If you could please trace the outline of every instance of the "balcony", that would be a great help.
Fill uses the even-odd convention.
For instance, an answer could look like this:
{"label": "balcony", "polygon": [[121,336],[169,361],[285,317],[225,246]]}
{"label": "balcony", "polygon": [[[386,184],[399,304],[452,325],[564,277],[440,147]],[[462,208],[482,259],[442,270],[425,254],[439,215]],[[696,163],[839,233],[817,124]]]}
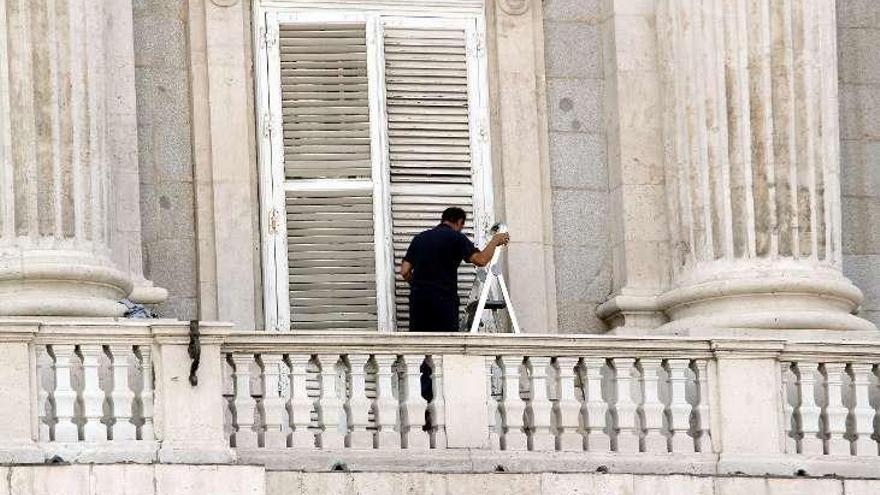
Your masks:
{"label": "balcony", "polygon": [[0,347],[6,363],[0,384],[11,407],[3,409],[2,463],[234,463],[264,466],[270,470],[480,473],[501,472],[575,472],[849,476],[869,476],[880,467],[877,420],[879,344],[854,342],[818,343],[760,339],[710,339],[549,335],[318,333],[276,334],[234,332],[226,325],[204,323],[193,331],[184,323],[160,320],[109,323],[103,320],[33,322],[18,320],[0,323]]}

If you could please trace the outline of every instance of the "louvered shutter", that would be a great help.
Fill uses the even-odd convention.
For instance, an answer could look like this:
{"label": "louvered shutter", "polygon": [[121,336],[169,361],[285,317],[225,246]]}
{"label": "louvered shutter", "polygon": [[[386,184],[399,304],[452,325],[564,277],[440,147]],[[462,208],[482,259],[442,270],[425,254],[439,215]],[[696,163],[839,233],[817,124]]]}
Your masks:
{"label": "louvered shutter", "polygon": [[[460,206],[469,214],[464,234],[473,237],[474,195],[471,141],[473,133],[469,96],[472,89],[469,82],[467,34],[464,29],[423,26],[418,28],[400,27],[386,27],[384,34],[385,81],[390,177],[392,230],[395,261],[398,265],[413,235],[439,224],[439,213],[448,206]],[[409,286],[398,275],[395,286],[396,317],[399,331],[409,328],[408,302]],[[471,265],[462,265],[459,274],[459,294],[463,304],[473,283],[475,271]]]}
{"label": "louvered shutter", "polygon": [[291,24],[282,24],[279,31],[285,174],[287,179],[316,178],[371,178],[370,133],[366,38],[365,25]]}
{"label": "louvered shutter", "polygon": [[279,26],[280,87],[289,281],[290,327],[295,330],[340,330],[377,328],[376,270],[367,51],[365,24],[352,23],[283,24]]}

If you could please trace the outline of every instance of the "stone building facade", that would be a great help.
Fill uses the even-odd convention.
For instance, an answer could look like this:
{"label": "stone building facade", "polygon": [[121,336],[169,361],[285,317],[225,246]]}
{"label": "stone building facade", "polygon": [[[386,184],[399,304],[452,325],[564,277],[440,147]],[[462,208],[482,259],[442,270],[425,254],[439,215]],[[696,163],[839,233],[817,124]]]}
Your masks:
{"label": "stone building facade", "polygon": [[[873,222],[880,213],[880,111],[880,66],[873,54],[880,37],[880,5],[870,0],[156,0],[0,0],[0,363],[0,493],[532,493],[874,493],[879,478],[880,242]],[[406,285],[394,275],[402,245],[453,203],[471,213],[466,232],[480,244],[492,222],[505,220],[513,236],[503,264],[523,334],[421,335],[407,332]],[[126,319],[123,298],[147,306],[162,318]],[[463,270],[461,292],[465,297],[475,271]]]}

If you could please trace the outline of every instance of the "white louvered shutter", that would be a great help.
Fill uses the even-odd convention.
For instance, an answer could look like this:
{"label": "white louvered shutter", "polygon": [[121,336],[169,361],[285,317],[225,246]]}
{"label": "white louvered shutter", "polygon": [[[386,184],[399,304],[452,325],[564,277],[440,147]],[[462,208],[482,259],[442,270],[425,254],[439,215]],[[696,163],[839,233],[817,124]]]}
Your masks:
{"label": "white louvered shutter", "polygon": [[376,271],[367,51],[365,23],[282,23],[279,27],[280,78],[289,284],[290,325],[293,330],[330,330],[375,329],[377,325]]}
{"label": "white louvered shutter", "polygon": [[[481,16],[444,18],[428,16],[405,17],[376,13],[286,13],[266,12],[266,41],[257,60],[265,63],[265,72],[258,74],[261,102],[268,110],[260,140],[264,209],[269,219],[264,226],[265,237],[267,327],[283,330],[346,330],[363,329],[406,330],[408,326],[408,286],[394,274],[413,235],[436,225],[443,208],[459,205],[469,213],[465,234],[472,237],[476,219],[486,223],[491,207],[491,173],[484,123],[486,116],[485,60],[477,56],[477,34],[483,21]],[[474,268],[465,265],[460,272],[460,298],[465,299],[473,282]]]}
{"label": "white louvered shutter", "polygon": [[[414,27],[386,27],[384,33],[385,75],[393,243],[395,263],[399,264],[413,235],[439,224],[440,213],[448,206],[459,206],[467,211],[468,217],[464,233],[473,239],[474,196],[472,140],[475,134],[470,101],[473,81],[469,81],[469,36],[465,29],[425,25]],[[409,285],[398,276],[395,285],[396,318],[399,331],[407,329],[409,321],[408,306]],[[459,270],[459,295],[463,305],[473,283],[475,271],[472,265],[464,264]]]}

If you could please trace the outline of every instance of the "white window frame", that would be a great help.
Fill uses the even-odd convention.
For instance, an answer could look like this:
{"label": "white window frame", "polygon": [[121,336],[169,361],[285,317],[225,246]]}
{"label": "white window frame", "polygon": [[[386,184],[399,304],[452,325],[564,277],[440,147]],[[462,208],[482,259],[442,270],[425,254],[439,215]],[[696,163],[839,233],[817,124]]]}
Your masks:
{"label": "white window frame", "polygon": [[[472,173],[475,242],[480,246],[485,240],[485,232],[494,221],[494,214],[489,109],[488,65],[485,46],[486,19],[481,7],[478,14],[471,9],[450,9],[466,2],[440,4],[425,0],[411,0],[405,3],[393,0],[379,1],[364,0],[362,5],[336,3],[332,0],[321,2],[320,6],[305,0],[271,1],[272,7],[263,7],[255,1],[254,15],[255,77],[259,161],[263,295],[266,330],[278,332],[290,332],[289,274],[285,200],[287,191],[354,190],[372,189],[374,212],[374,234],[376,250],[376,290],[378,330],[384,333],[396,331],[395,290],[395,267],[392,239],[390,173],[385,96],[385,64],[382,44],[384,27],[412,27],[417,26],[464,29],[467,41],[467,75],[469,83],[469,115]],[[272,136],[282,136],[281,86],[270,82],[280,80],[278,24],[297,22],[363,22],[366,28],[372,172],[372,179],[323,179],[297,180],[293,185],[285,179],[283,139],[274,141]],[[397,190],[420,187],[396,185]]]}

